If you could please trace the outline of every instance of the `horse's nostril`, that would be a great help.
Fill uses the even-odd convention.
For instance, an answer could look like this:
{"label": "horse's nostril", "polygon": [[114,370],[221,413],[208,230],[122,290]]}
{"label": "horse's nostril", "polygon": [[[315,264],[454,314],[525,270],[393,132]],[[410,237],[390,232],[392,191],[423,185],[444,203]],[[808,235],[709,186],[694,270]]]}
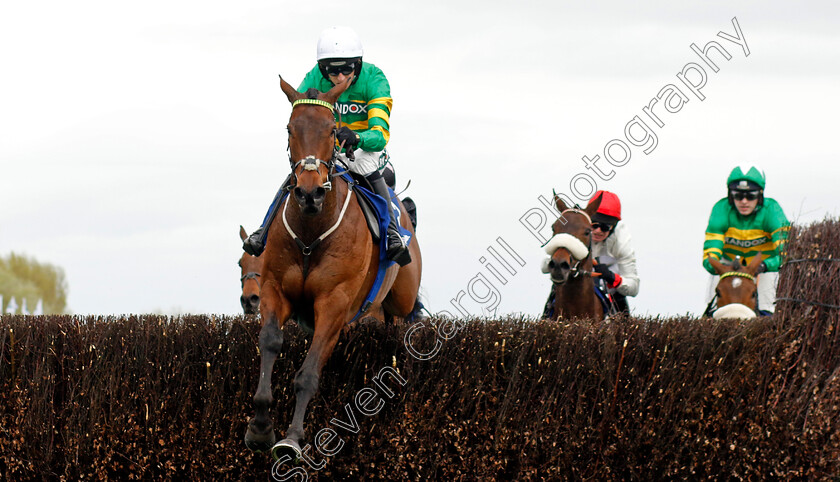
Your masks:
{"label": "horse's nostril", "polygon": [[548,266],[549,269],[553,269],[555,267],[555,263],[553,259],[549,261]]}
{"label": "horse's nostril", "polygon": [[259,304],[260,300],[259,296],[257,295],[251,295],[250,298],[250,303],[255,306]]}
{"label": "horse's nostril", "polygon": [[301,198],[301,199],[305,197],[305,194],[303,190],[299,187],[295,187],[293,191],[296,198]]}
{"label": "horse's nostril", "polygon": [[314,195],[315,199],[322,199],[325,197],[326,193],[326,189],[323,187],[318,186],[315,190]]}

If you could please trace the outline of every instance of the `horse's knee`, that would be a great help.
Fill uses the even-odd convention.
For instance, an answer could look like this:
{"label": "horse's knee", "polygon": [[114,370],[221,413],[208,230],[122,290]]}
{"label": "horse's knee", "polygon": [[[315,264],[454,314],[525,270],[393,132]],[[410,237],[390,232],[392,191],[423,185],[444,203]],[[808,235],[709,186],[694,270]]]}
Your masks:
{"label": "horse's knee", "polygon": [[259,341],[260,350],[268,353],[275,354],[279,353],[282,347],[283,339],[283,333],[277,323],[276,318],[270,317],[263,325],[260,332]]}
{"label": "horse's knee", "polygon": [[317,391],[319,383],[319,376],[315,373],[305,370],[300,370],[295,377],[293,384],[296,395],[303,393],[309,393],[311,394]]}

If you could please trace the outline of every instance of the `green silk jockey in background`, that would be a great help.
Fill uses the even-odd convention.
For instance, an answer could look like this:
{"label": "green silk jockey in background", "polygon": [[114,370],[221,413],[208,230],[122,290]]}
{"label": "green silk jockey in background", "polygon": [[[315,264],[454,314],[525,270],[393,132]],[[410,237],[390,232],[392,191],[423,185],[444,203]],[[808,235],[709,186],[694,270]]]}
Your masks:
{"label": "green silk jockey in background", "polygon": [[[758,306],[761,311],[773,312],[775,305],[775,295],[779,269],[784,261],[785,249],[790,224],[778,202],[763,195],[766,182],[765,174],[755,167],[746,168],[736,167],[730,174],[727,180],[728,195],[714,205],[707,226],[703,248],[703,267],[713,275],[717,274],[709,261],[709,256],[714,257],[723,262],[731,262],[738,255],[747,264],[760,253],[763,259],[758,271]],[[717,281],[714,277],[710,282],[710,291],[707,295],[707,302],[711,301]]]}
{"label": "green silk jockey in background", "polygon": [[[385,148],[390,138],[390,114],[392,103],[389,83],[382,70],[370,63],[362,61],[363,51],[361,42],[355,32],[347,27],[332,27],[323,31],[319,37],[317,49],[317,64],[305,77],[297,91],[304,93],[311,88],[325,93],[335,85],[351,78],[353,83],[335,102],[335,115],[337,126],[336,139],[339,146],[343,146],[337,157],[350,171],[363,176],[369,181],[375,193],[389,203],[390,222],[387,232],[387,246],[386,257],[404,266],[411,261],[406,242],[399,233],[389,190],[381,171],[385,166],[389,158]],[[243,249],[250,254],[259,257],[265,246],[268,228],[275,215],[289,182],[288,179],[273,201],[261,226],[243,242]],[[352,157],[346,154],[352,150]]]}

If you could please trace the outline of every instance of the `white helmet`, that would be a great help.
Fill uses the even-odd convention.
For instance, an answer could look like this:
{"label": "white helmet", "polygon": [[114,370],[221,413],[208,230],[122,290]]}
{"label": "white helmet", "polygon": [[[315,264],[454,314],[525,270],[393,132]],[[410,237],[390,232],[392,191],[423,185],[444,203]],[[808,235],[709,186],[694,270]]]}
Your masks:
{"label": "white helmet", "polygon": [[317,46],[317,60],[345,58],[359,58],[363,56],[363,50],[361,42],[355,31],[348,27],[337,26],[325,29],[320,35]]}

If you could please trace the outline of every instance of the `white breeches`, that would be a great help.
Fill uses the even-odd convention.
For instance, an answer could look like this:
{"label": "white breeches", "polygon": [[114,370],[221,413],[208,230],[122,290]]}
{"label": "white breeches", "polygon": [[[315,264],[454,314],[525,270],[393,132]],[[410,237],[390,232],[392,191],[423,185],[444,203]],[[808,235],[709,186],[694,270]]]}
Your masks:
{"label": "white breeches", "polygon": [[375,152],[365,151],[357,148],[354,152],[355,158],[354,162],[349,160],[344,153],[339,153],[338,156],[342,163],[347,166],[349,170],[357,174],[366,175],[383,168],[389,159],[389,156],[386,150]]}

